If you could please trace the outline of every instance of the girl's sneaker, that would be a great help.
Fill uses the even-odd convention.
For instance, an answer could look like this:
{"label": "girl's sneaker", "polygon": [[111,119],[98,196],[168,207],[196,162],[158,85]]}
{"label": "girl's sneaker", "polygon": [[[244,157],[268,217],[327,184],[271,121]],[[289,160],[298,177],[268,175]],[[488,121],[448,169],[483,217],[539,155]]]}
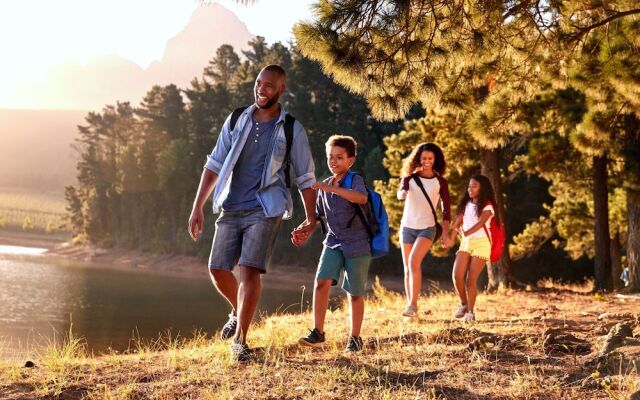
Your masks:
{"label": "girl's sneaker", "polygon": [[300,345],[317,348],[322,346],[325,341],[325,334],[320,332],[317,328],[313,328],[307,336],[299,339],[298,342]]}
{"label": "girl's sneaker", "polygon": [[470,323],[475,321],[475,315],[473,312],[469,311],[467,311],[464,316],[464,317],[463,321],[466,323]]}
{"label": "girl's sneaker", "polygon": [[454,316],[456,319],[460,319],[464,317],[468,310],[468,308],[466,304],[462,304],[461,302],[458,307],[454,314]]}
{"label": "girl's sneaker", "polygon": [[406,307],[402,313],[403,316],[408,317],[413,317],[417,316],[417,307],[413,306],[414,305],[410,305]]}

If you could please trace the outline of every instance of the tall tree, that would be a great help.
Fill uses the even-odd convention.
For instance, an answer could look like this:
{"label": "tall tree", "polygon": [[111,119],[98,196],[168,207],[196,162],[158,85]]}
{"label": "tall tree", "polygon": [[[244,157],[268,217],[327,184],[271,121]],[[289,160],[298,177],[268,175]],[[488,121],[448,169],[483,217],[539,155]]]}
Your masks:
{"label": "tall tree", "polygon": [[[588,110],[578,128],[579,139],[578,144],[584,151],[593,154],[595,167],[599,185],[606,185],[606,169],[603,165],[612,154],[617,154],[622,157],[625,167],[624,179],[629,212],[628,226],[627,263],[633,277],[629,289],[636,291],[640,290],[640,283],[637,279],[639,269],[637,243],[631,242],[640,236],[640,222],[632,216],[638,212],[639,203],[633,201],[640,198],[640,163],[637,156],[640,152],[640,70],[640,33],[640,18],[629,17],[612,21],[605,29],[601,28],[595,29],[585,35],[579,53],[570,60],[568,74],[571,82],[585,92],[587,98]],[[600,206],[601,210],[596,209],[596,225],[600,217],[603,221],[609,213],[604,207],[609,203],[605,201],[606,190],[601,188],[596,194],[599,198],[595,205]],[[609,235],[608,229],[604,226],[596,230],[596,234]]]}
{"label": "tall tree", "polygon": [[239,57],[231,45],[226,44],[219,47],[216,51],[215,57],[209,61],[209,65],[204,69],[204,77],[210,79],[215,84],[219,84],[226,88],[228,88],[236,70],[240,65],[240,59]]}
{"label": "tall tree", "polygon": [[[499,162],[504,139],[520,130],[515,119],[517,105],[533,93],[527,86],[536,82],[536,71],[545,58],[552,56],[555,61],[562,55],[562,48],[573,48],[589,33],[624,17],[640,13],[631,1],[605,2],[580,1],[574,2],[509,1],[499,2],[437,1],[324,1],[316,4],[316,19],[312,22],[298,24],[294,30],[302,53],[321,62],[325,71],[341,84],[366,98],[376,118],[391,119],[402,117],[413,103],[420,102],[427,108],[438,103],[470,113],[468,126],[474,138],[484,143],[482,171],[489,176],[497,191],[499,213],[504,213]],[[492,279],[492,285],[508,274],[510,267],[508,251],[498,268],[490,268],[490,275],[497,275],[497,279]]]}

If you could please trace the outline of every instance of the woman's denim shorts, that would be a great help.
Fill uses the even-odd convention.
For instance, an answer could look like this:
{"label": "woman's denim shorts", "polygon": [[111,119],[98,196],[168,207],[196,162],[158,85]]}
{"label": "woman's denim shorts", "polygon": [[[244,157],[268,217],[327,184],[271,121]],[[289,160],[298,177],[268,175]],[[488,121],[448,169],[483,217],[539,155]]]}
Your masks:
{"label": "woman's denim shorts", "polygon": [[418,237],[423,237],[428,239],[433,242],[435,238],[436,232],[436,225],[423,229],[414,229],[403,226],[401,228],[401,232],[400,237],[401,243],[406,244],[414,244]]}

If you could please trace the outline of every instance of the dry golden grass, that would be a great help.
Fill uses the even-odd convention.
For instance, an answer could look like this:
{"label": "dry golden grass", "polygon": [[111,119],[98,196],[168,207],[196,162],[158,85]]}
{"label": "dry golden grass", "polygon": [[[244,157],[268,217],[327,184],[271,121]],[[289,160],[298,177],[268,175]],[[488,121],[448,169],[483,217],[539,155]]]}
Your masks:
{"label": "dry golden grass", "polygon": [[[89,357],[82,341],[71,336],[62,344],[51,343],[35,360],[35,369],[13,363],[0,363],[0,399],[58,398],[67,399],[259,399],[523,399],[625,399],[640,389],[638,369],[627,369],[617,374],[593,363],[604,334],[614,321],[597,317],[604,312],[638,312],[638,302],[555,290],[539,292],[505,291],[495,294],[481,294],[476,308],[478,320],[472,327],[451,319],[451,313],[457,302],[452,293],[438,293],[422,298],[419,318],[405,321],[400,315],[404,305],[402,297],[377,285],[368,300],[363,333],[367,347],[361,354],[345,355],[343,349],[348,332],[347,307],[328,313],[326,327],[328,344],[323,351],[300,348],[295,344],[311,324],[309,313],[272,315],[255,324],[248,335],[256,360],[243,365],[229,360],[229,343],[200,334],[189,340],[162,335],[155,341],[139,344],[128,354],[107,354]],[[570,345],[553,352],[546,351],[545,334],[550,328],[569,333],[591,345],[591,351],[581,352]]]}

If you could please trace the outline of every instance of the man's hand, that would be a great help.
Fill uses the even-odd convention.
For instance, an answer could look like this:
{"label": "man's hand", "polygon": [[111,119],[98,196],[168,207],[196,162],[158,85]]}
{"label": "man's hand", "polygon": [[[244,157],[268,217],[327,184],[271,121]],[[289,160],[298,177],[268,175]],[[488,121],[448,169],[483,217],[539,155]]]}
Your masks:
{"label": "man's hand", "polygon": [[291,240],[294,245],[299,246],[305,243],[311,235],[317,224],[317,220],[309,221],[310,220],[305,220],[297,227],[292,231],[292,236]]}
{"label": "man's hand", "polygon": [[204,221],[204,213],[202,208],[193,208],[188,223],[188,230],[190,235],[194,241],[197,241],[199,234],[202,233]]}

